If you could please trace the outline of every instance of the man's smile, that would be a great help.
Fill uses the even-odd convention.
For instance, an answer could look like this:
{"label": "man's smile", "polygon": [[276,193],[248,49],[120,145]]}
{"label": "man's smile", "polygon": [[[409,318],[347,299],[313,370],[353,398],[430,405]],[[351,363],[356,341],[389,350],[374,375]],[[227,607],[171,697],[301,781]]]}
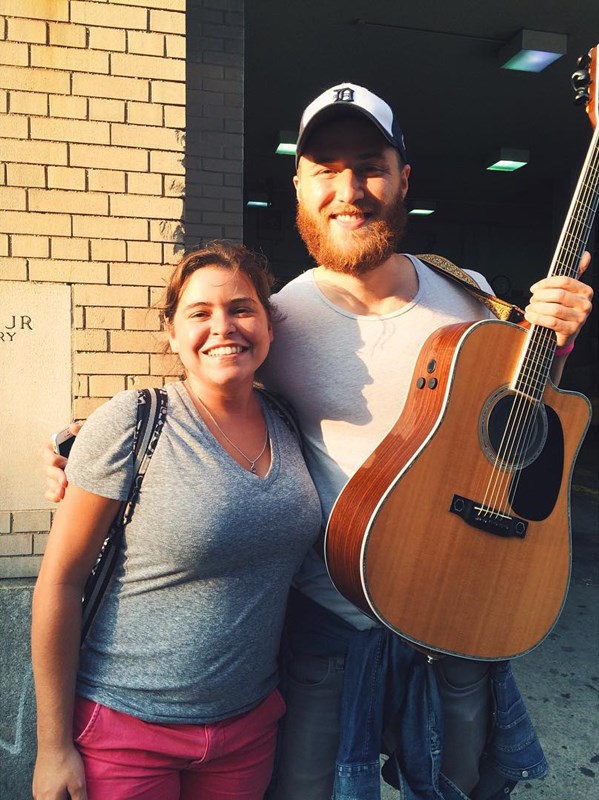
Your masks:
{"label": "man's smile", "polygon": [[330,214],[329,219],[337,224],[341,227],[347,230],[355,230],[363,226],[371,220],[373,216],[372,212],[359,209],[352,209]]}

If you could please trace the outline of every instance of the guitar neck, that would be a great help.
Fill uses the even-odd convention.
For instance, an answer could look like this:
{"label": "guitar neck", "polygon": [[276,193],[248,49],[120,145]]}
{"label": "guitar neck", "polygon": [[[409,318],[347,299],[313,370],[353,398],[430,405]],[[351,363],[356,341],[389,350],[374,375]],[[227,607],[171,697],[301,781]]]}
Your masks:
{"label": "guitar neck", "polygon": [[[577,278],[579,263],[587,244],[599,202],[599,126],[595,125],[594,134],[571,203],[549,271],[548,276],[565,276]],[[556,348],[555,333],[550,329],[535,325],[530,329],[523,355],[512,386],[514,390],[534,403],[540,403],[548,380]]]}
{"label": "guitar neck", "polygon": [[594,134],[570,207],[556,250],[549,272],[549,276],[558,275],[576,277],[580,259],[585,249],[593,223],[599,200],[599,127],[596,127]]}

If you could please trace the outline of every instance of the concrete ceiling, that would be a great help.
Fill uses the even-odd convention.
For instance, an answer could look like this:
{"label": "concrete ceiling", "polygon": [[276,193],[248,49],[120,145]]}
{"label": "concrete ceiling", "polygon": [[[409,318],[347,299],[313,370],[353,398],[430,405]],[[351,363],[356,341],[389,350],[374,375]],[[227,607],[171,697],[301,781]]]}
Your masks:
{"label": "concrete ceiling", "polygon": [[[557,193],[567,203],[589,145],[592,129],[582,108],[574,106],[570,79],[578,57],[599,42],[599,0],[343,0],[300,0],[294,4],[277,0],[248,0],[245,5],[246,25],[245,122],[245,188],[267,185],[274,197],[290,198],[294,159],[273,154],[279,130],[296,130],[302,108],[324,88],[346,80],[368,86],[383,96],[395,107],[405,132],[412,169],[410,197],[436,200],[438,221],[501,219],[527,214],[552,213]],[[541,73],[531,74],[500,69],[496,52],[522,28],[567,34],[568,53]],[[512,175],[486,172],[489,156],[503,146],[530,150],[530,164]]]}

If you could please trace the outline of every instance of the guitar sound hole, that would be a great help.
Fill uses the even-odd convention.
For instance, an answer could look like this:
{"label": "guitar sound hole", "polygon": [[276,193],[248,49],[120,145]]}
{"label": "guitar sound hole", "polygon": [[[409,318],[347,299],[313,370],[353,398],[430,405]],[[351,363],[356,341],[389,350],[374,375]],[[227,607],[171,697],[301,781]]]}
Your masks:
{"label": "guitar sound hole", "polygon": [[547,437],[547,419],[544,406],[518,394],[503,389],[490,398],[483,411],[481,436],[484,451],[490,461],[508,469],[521,469],[531,464],[543,450]]}

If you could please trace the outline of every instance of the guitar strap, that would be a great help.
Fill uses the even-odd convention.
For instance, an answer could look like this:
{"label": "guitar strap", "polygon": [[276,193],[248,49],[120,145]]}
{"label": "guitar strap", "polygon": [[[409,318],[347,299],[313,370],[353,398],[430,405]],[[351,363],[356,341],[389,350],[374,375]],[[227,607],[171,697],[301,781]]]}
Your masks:
{"label": "guitar strap", "polygon": [[486,292],[480,288],[474,279],[463,270],[444,257],[433,254],[420,254],[415,256],[436,272],[443,275],[459,285],[476,299],[492,311],[498,319],[519,324],[524,318],[524,313],[519,307]]}

